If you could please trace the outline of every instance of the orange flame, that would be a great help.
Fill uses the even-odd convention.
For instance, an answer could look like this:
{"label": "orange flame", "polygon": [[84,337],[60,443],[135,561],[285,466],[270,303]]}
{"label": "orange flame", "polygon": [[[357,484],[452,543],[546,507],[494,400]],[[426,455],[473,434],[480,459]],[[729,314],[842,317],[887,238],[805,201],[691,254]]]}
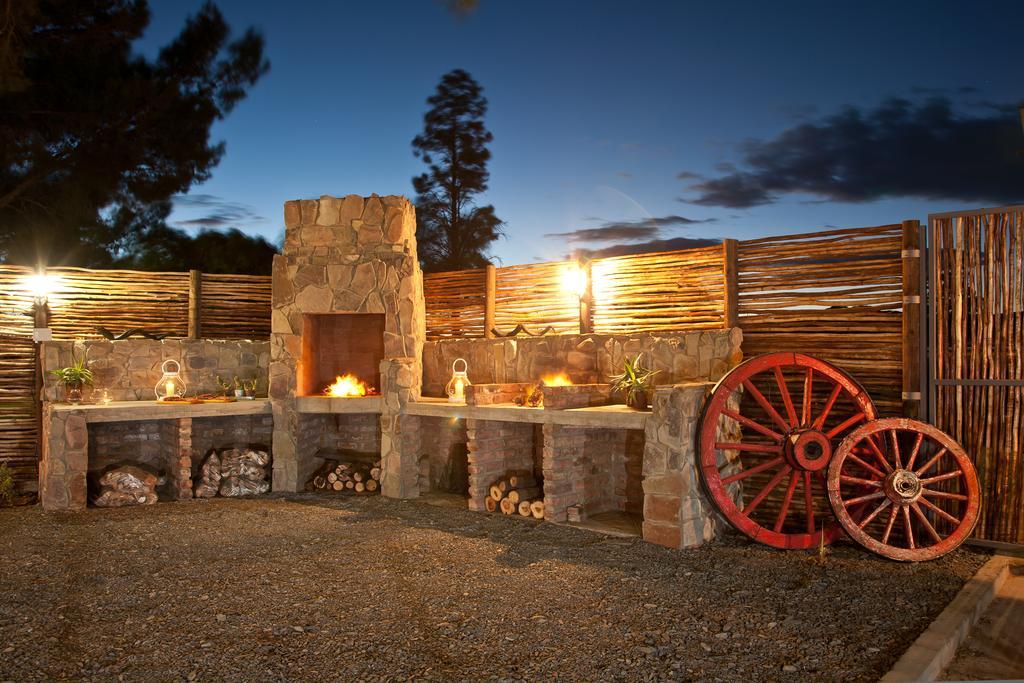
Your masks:
{"label": "orange flame", "polygon": [[541,382],[546,386],[571,386],[574,384],[565,372],[552,375],[543,376]]}
{"label": "orange flame", "polygon": [[341,376],[337,376],[335,382],[325,389],[325,394],[332,397],[361,397],[367,395],[367,385],[352,374],[348,373]]}

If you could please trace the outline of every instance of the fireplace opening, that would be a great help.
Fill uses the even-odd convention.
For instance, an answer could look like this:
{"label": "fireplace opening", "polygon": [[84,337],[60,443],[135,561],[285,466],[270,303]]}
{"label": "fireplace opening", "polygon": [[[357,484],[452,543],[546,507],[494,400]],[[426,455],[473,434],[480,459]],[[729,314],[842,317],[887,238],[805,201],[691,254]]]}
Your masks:
{"label": "fireplace opening", "polygon": [[327,394],[345,396],[375,395],[380,393],[380,364],[384,357],[385,314],[364,314],[332,313],[328,314],[304,314],[301,342],[301,357],[297,370],[297,394],[303,396],[321,396]]}

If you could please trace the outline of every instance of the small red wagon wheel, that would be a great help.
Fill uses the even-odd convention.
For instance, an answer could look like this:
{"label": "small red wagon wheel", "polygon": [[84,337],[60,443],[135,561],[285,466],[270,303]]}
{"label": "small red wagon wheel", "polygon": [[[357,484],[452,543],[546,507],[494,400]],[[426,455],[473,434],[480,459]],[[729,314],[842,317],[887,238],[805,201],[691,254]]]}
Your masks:
{"label": "small red wagon wheel", "polygon": [[752,358],[736,367],[720,381],[704,406],[698,438],[701,480],[713,503],[735,528],[754,540],[774,547],[804,549],[831,542],[842,533],[828,508],[825,475],[834,448],[855,425],[875,419],[876,409],[864,389],[849,375],[823,360],[797,353],[773,353]]}
{"label": "small red wagon wheel", "polygon": [[887,418],[861,426],[842,442],[829,468],[829,498],[836,518],[851,538],[870,551],[893,560],[916,561],[935,559],[955,549],[970,535],[978,519],[980,506],[979,484],[973,464],[961,446],[940,430],[928,424],[904,418]]}

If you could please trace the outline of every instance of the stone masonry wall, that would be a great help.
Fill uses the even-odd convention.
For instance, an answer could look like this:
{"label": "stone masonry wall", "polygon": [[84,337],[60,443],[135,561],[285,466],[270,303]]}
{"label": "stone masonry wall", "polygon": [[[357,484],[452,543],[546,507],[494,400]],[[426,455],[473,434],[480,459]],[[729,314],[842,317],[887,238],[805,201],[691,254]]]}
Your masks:
{"label": "stone masonry wall", "polygon": [[[274,490],[297,491],[304,483],[303,478],[315,465],[300,438],[296,402],[297,366],[301,362],[303,314],[352,313],[384,314],[384,360],[412,358],[401,378],[409,400],[419,396],[422,379],[420,360],[425,336],[425,310],[421,274],[416,249],[415,210],[406,197],[348,195],[343,198],[324,196],[317,200],[288,201],[284,208],[286,233],[283,254],[274,257],[273,278],[270,391],[274,415]],[[386,495],[411,494],[416,485],[416,464],[399,466],[400,453],[393,438],[403,422],[393,408],[382,415],[382,459],[395,456],[389,473],[387,465],[381,491]]]}
{"label": "stone masonry wall", "polygon": [[[674,548],[695,547],[713,538],[725,528],[725,522],[719,517],[701,489],[696,439],[703,401],[713,388],[713,383],[689,383],[659,389],[655,392],[653,411],[646,425],[643,464],[644,515],[643,536],[645,540]],[[738,438],[738,425],[734,423],[718,434],[721,440],[729,441]]]}
{"label": "stone masonry wall", "polygon": [[84,412],[79,410],[55,410],[52,404],[44,403],[43,411],[41,447],[43,451],[40,463],[40,482],[39,493],[44,509],[79,510],[85,509],[87,501],[88,439],[88,428]]}
{"label": "stone masonry wall", "polygon": [[543,375],[566,371],[574,383],[606,383],[609,376],[620,371],[624,359],[645,351],[645,364],[660,372],[654,379],[658,385],[668,385],[693,381],[716,381],[742,359],[741,345],[742,333],[739,328],[724,330],[709,330],[669,334],[589,335],[551,335],[537,338],[471,339],[432,341],[426,343],[423,350],[424,373],[423,394],[430,396],[443,396],[446,383],[450,379],[452,362],[457,358],[467,359],[469,379],[475,384],[524,382],[536,383]]}
{"label": "stone masonry wall", "polygon": [[128,339],[119,341],[93,340],[43,342],[41,356],[44,381],[44,401],[64,400],[63,388],[50,374],[51,370],[71,365],[73,358],[85,358],[95,377],[95,386],[90,390],[97,395],[104,388],[109,389],[112,400],[155,400],[154,388],[161,376],[161,366],[164,360],[173,359],[178,361],[190,395],[202,393],[222,393],[216,381],[218,375],[229,382],[234,377],[258,380],[257,395],[266,396],[270,355],[269,341],[235,340],[199,340],[169,339],[158,341],[143,339]]}

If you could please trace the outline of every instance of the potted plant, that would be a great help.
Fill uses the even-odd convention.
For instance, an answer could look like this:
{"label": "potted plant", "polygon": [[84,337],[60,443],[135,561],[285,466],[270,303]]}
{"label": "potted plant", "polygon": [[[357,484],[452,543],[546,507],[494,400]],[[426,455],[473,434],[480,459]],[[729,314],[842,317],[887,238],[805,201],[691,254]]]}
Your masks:
{"label": "potted plant", "polygon": [[610,377],[613,391],[624,394],[628,406],[643,410],[649,406],[652,378],[659,372],[645,368],[641,363],[642,353],[631,359],[627,357],[624,361],[623,369],[621,373]]}
{"label": "potted plant", "polygon": [[86,367],[86,358],[76,359],[72,353],[73,364],[69,366],[50,371],[50,374],[63,384],[65,392],[65,399],[71,403],[81,403],[84,385],[93,385],[94,378],[92,371]]}
{"label": "potted plant", "polygon": [[233,377],[234,390],[234,394],[236,398],[244,398],[244,392],[243,383],[237,375]]}
{"label": "potted plant", "polygon": [[216,375],[216,381],[218,385],[222,391],[224,397],[227,398],[232,388],[232,383],[223,379],[220,375]]}
{"label": "potted plant", "polygon": [[258,382],[258,378],[253,378],[250,380],[242,380],[244,394],[245,398],[250,400],[255,399]]}

